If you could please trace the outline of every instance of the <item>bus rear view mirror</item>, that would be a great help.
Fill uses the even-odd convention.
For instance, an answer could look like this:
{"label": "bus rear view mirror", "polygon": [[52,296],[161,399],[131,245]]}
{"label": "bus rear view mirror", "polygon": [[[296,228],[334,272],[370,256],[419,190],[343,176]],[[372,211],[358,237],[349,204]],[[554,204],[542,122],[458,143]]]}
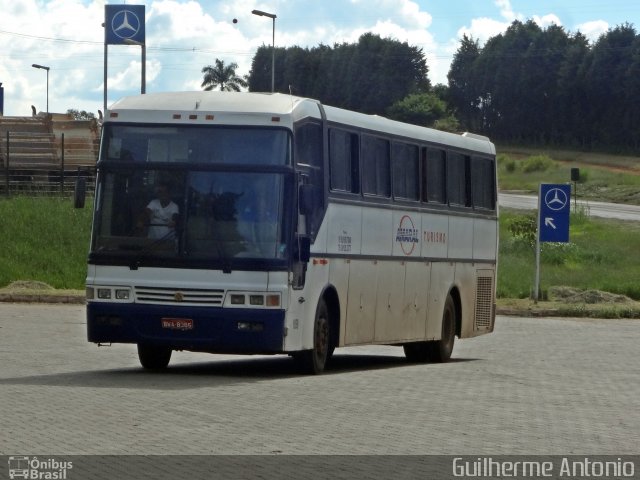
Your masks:
{"label": "bus rear view mirror", "polygon": [[297,240],[297,256],[299,261],[303,263],[307,263],[310,259],[311,238],[304,236],[298,236],[296,240]]}
{"label": "bus rear view mirror", "polygon": [[85,203],[87,182],[86,177],[78,176],[75,183],[74,194],[74,208],[84,208]]}
{"label": "bus rear view mirror", "polygon": [[320,193],[319,188],[311,184],[304,184],[299,187],[299,210],[302,215],[307,215],[313,213],[317,207],[318,203],[317,199]]}

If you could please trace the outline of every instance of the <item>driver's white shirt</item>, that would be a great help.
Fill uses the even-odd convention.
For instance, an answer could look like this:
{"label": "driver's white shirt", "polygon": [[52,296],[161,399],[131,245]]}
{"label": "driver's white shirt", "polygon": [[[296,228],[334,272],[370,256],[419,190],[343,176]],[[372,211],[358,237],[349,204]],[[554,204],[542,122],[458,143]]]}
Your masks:
{"label": "driver's white shirt", "polygon": [[150,225],[148,233],[148,237],[154,239],[175,239],[175,231],[171,228],[167,226],[173,217],[179,213],[179,207],[171,200],[167,206],[163,207],[159,199],[153,199],[147,206],[151,213],[150,216]]}

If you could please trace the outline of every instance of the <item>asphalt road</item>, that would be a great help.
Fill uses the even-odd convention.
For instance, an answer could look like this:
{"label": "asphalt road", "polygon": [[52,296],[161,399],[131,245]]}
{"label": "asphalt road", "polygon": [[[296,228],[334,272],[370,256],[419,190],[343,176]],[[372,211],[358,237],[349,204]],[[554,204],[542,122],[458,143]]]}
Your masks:
{"label": "asphalt road", "polygon": [[[611,218],[634,221],[640,221],[640,206],[590,201],[578,200],[578,206],[584,207],[590,215],[598,217]],[[519,209],[537,210],[538,206],[538,196],[520,194],[500,193],[498,196],[498,202],[500,207]],[[571,204],[571,209],[574,210],[574,202],[572,199]]]}
{"label": "asphalt road", "polygon": [[289,357],[240,357],[176,352],[166,373],[149,373],[139,368],[135,347],[126,344],[102,348],[86,342],[83,305],[0,304],[0,455],[89,455],[240,454],[413,455],[552,454],[631,455],[640,452],[640,323],[636,320],[602,320],[498,317],[494,334],[457,342],[452,361],[447,364],[407,364],[399,347],[338,348],[332,368],[322,376],[298,376]]}

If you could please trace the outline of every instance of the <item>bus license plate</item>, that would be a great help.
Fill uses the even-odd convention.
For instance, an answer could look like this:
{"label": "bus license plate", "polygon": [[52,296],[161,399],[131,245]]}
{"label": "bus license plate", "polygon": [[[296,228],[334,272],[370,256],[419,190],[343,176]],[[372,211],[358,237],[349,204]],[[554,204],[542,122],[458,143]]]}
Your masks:
{"label": "bus license plate", "polygon": [[182,330],[193,330],[193,319],[177,318],[161,318],[161,324],[163,329]]}

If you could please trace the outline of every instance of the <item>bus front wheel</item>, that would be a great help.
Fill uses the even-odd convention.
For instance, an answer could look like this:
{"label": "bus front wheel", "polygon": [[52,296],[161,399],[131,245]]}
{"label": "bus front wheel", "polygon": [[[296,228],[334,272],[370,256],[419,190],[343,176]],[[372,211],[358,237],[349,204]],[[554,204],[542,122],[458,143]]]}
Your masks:
{"label": "bus front wheel", "polygon": [[314,326],[313,349],[299,352],[294,355],[294,358],[303,372],[311,374],[318,374],[324,371],[327,361],[333,351],[331,344],[331,333],[328,308],[324,299],[321,299],[317,307]]}
{"label": "bus front wheel", "polygon": [[166,368],[168,365],[171,357],[172,351],[170,348],[138,344],[137,348],[139,360],[141,364],[145,369],[152,370],[158,370]]}

